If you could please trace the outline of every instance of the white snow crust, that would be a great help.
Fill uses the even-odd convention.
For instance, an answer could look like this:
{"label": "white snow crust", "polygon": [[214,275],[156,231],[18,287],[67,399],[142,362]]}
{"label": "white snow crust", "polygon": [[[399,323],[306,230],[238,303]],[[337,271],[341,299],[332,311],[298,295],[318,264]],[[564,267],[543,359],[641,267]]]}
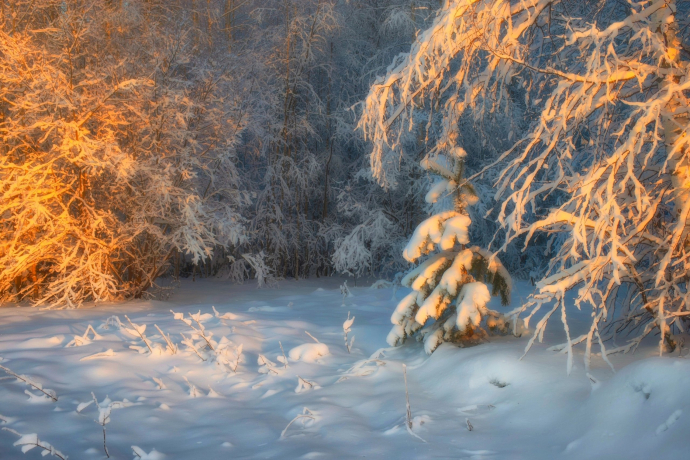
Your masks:
{"label": "white snow crust", "polygon": [[[415,299],[408,288],[369,289],[364,282],[350,288],[353,295],[343,301],[338,277],[299,281],[286,280],[276,289],[257,290],[255,285],[234,286],[215,280],[186,281],[169,301],[134,301],[59,312],[19,306],[0,308],[0,362],[10,370],[56,392],[58,400],[32,404],[39,392],[14,378],[0,379],[0,425],[55,447],[71,459],[103,459],[103,432],[97,421],[110,403],[113,409],[106,424],[108,448],[112,458],[171,459],[279,458],[372,458],[403,459],[442,458],[503,460],[660,459],[686,458],[690,422],[687,390],[690,386],[690,359],[676,356],[659,358],[654,340],[631,354],[609,355],[616,373],[597,355],[588,371],[575,358],[571,375],[566,374],[564,355],[547,348],[565,342],[559,327],[547,328],[543,345],[539,343],[520,361],[529,337],[492,337],[490,342],[464,349],[444,342],[428,357],[422,345],[410,339],[403,347],[389,348],[385,341],[394,307],[405,310]],[[0,430],[0,457],[9,459],[40,458],[40,448],[23,453],[15,433]],[[484,284],[466,285],[457,297],[502,311],[496,298],[489,300]],[[117,316],[128,329],[125,313],[157,351],[152,354],[141,339],[118,327],[98,327]],[[357,341],[349,354],[343,342],[343,325],[349,313],[358,319],[349,326]],[[587,312],[569,318],[573,336],[586,332],[589,319]],[[406,364],[413,427],[407,429],[402,363]],[[515,298],[526,298],[532,286],[516,281]],[[169,311],[201,320],[195,331]],[[172,355],[155,325],[179,348]],[[473,311],[462,308],[456,321],[472,321]],[[206,362],[180,341],[182,332]],[[200,334],[205,334],[217,353],[211,351]],[[91,391],[100,403],[93,405]],[[80,337],[79,346],[69,340]]]}

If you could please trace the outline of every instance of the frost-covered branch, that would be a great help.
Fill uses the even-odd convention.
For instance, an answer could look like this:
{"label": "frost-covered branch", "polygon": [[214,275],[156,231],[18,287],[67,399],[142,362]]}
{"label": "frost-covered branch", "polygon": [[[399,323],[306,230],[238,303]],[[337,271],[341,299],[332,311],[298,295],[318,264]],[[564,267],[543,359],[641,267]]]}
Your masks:
{"label": "frost-covered branch", "polygon": [[[495,168],[495,198],[499,200],[498,220],[505,233],[497,248],[504,251],[519,240],[530,246],[538,238],[547,238],[546,250],[551,253],[545,276],[537,284],[537,293],[510,315],[515,322],[521,314],[528,319],[545,304],[557,309],[568,331],[566,292],[574,291],[576,305],[592,308],[593,328],[584,341],[586,361],[590,359],[592,342],[599,342],[598,326],[631,332],[643,321],[659,334],[659,353],[676,348],[674,333],[686,330],[688,259],[686,255],[690,232],[690,76],[690,56],[682,53],[682,42],[688,40],[688,29],[678,27],[678,20],[690,14],[689,2],[670,0],[635,1],[626,7],[614,0],[568,4],[560,0],[449,0],[440,8],[432,25],[418,36],[409,53],[403,55],[374,83],[364,104],[359,127],[372,144],[371,165],[374,176],[385,186],[389,180],[389,164],[402,147],[402,139],[430,111],[438,113],[439,122],[427,116],[426,133],[433,137],[427,168],[450,182],[449,166],[432,158],[450,152],[458,142],[460,122],[468,117],[483,125],[496,123],[495,112],[506,110],[525,127],[523,135],[514,140],[512,131],[507,135],[512,144],[481,175]],[[407,253],[413,260],[428,250],[423,244],[442,242],[441,221],[429,221],[417,236],[419,244]],[[532,340],[540,339],[546,322],[540,322]],[[445,259],[425,269],[436,270],[451,260]],[[415,304],[409,299],[399,313]],[[458,188],[469,182],[454,181]],[[483,143],[488,135],[479,131]]]}
{"label": "frost-covered branch", "polygon": [[34,381],[30,378],[25,375],[20,375],[16,373],[10,369],[4,366],[0,365],[0,369],[6,373],[14,377],[28,385],[44,394],[46,397],[50,398],[53,402],[57,402],[58,398],[54,390],[47,389],[44,390],[42,384],[38,383]]}
{"label": "frost-covered branch", "polygon": [[[109,452],[107,447],[106,426],[111,420],[111,414],[113,409],[127,408],[135,404],[125,399],[122,401],[113,401],[106,397],[100,404],[92,391],[91,395],[96,407],[98,411],[98,419],[94,421],[102,427],[103,439],[103,448],[107,458],[110,458]],[[82,404],[78,409],[78,413],[90,404],[90,403],[86,404]]]}
{"label": "frost-covered branch", "polygon": [[161,335],[164,340],[165,340],[167,347],[171,354],[176,354],[178,350],[177,345],[172,342],[169,335],[166,335],[155,323],[154,326],[158,331]]}
{"label": "frost-covered branch", "polygon": [[10,428],[4,427],[1,430],[9,432],[19,437],[19,440],[15,441],[13,445],[21,447],[22,452],[25,453],[36,447],[43,449],[42,456],[51,455],[63,460],[67,460],[68,456],[54,448],[49,442],[41,441],[36,433],[28,434],[22,434]]}
{"label": "frost-covered branch", "polygon": [[136,325],[129,319],[127,315],[124,315],[130,325],[135,334],[138,335],[145,344],[149,350],[151,354],[153,354],[153,350],[150,343],[148,339],[144,334],[145,328],[146,330],[146,325]]}

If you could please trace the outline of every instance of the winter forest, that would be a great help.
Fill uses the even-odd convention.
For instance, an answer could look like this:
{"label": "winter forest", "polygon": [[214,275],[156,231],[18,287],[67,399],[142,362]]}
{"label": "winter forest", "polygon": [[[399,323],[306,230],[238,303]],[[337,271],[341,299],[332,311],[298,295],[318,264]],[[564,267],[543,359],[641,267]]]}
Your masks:
{"label": "winter forest", "polygon": [[518,459],[685,459],[690,431],[690,85],[690,0],[0,0],[0,459],[55,457],[59,459],[395,458]]}

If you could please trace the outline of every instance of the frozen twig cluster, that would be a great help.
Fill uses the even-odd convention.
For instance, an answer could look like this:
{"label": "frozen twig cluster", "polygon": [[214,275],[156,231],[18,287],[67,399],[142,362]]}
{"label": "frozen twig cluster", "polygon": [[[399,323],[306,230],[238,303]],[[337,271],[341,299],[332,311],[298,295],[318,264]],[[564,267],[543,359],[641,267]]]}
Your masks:
{"label": "frozen twig cluster", "polygon": [[158,331],[163,339],[165,340],[166,344],[168,350],[172,355],[177,354],[178,349],[177,345],[173,343],[169,335],[170,334],[166,335],[155,323],[154,326]]}
{"label": "frozen twig cluster", "polygon": [[386,365],[386,361],[383,360],[385,349],[380,349],[375,352],[367,359],[359,360],[342,375],[335,383],[339,383],[353,377],[362,377],[370,375],[376,372],[378,368]]}
{"label": "frozen twig cluster", "polygon": [[[206,345],[211,351],[215,351],[215,348],[213,344],[212,340],[213,332],[206,332],[205,328],[201,323],[201,315],[200,311],[196,314],[192,315],[191,313],[188,314],[189,318],[185,318],[183,313],[176,313],[171,310],[174,316],[174,318],[181,321],[191,328],[195,336],[202,338]],[[195,323],[198,326],[194,326]]]}
{"label": "frozen twig cluster", "polygon": [[257,363],[260,367],[259,372],[263,374],[272,374],[279,375],[279,370],[276,364],[262,354],[258,354]]}
{"label": "frozen twig cluster", "polygon": [[[65,347],[75,347],[90,344],[93,340],[97,340],[102,337],[95,331],[91,325],[89,325],[86,330],[82,336],[75,335],[72,341],[70,341]],[[91,333],[91,336],[88,334]]]}
{"label": "frozen twig cluster", "polygon": [[[94,393],[91,392],[92,400],[98,411],[98,419],[94,421],[102,427],[103,441],[103,449],[107,458],[110,458],[110,454],[107,445],[106,426],[111,420],[111,414],[113,409],[117,409],[129,407],[135,404],[126,400],[120,401],[112,401],[106,396],[103,401],[99,403]],[[83,404],[79,406],[77,411],[80,412],[90,405],[91,402]]]}
{"label": "frozen twig cluster", "polygon": [[137,325],[132,322],[126,314],[125,317],[132,328],[131,330],[127,330],[128,333],[135,336],[139,336],[148,349],[151,354],[155,353],[154,352],[151,346],[151,342],[148,339],[144,334],[146,329],[146,325]]}
{"label": "frozen twig cluster", "polygon": [[[210,360],[223,369],[236,373],[242,358],[243,343],[233,347],[233,343],[224,336],[217,341],[213,339],[213,332],[206,330],[202,323],[205,319],[210,317],[210,315],[202,315],[200,311],[195,314],[189,313],[187,318],[181,313],[177,313],[171,310],[175,319],[180,320],[192,329],[192,335],[188,337],[181,333],[182,338],[182,342],[187,348],[204,362],[208,361],[207,353],[210,354]],[[234,316],[228,313],[222,316],[214,309],[215,316],[220,319],[229,319]]]}
{"label": "frozen twig cluster", "polygon": [[319,385],[314,382],[306,380],[298,375],[297,374],[298,384],[295,390],[295,393],[301,393],[308,390],[317,389],[321,388]]}

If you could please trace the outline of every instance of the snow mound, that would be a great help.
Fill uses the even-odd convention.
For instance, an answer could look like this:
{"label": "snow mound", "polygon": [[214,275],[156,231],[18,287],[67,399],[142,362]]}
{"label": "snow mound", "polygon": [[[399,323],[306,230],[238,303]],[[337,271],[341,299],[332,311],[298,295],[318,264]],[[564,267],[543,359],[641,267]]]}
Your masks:
{"label": "snow mound", "polygon": [[301,361],[309,363],[317,362],[318,359],[329,355],[330,353],[328,346],[322,343],[307,343],[291,349],[288,354],[290,359],[294,361]]}
{"label": "snow mound", "polygon": [[262,306],[253,306],[248,309],[247,312],[285,312],[290,310],[286,307],[282,307]]}
{"label": "snow mound", "polygon": [[[502,337],[461,349],[443,342],[430,357],[414,340],[401,347],[389,348],[382,342],[391,325],[388,317],[399,299],[404,310],[416,300],[408,288],[358,289],[356,311],[341,310],[343,279],[323,279],[297,282],[277,294],[245,287],[200,280],[182,287],[177,303],[124,302],[100,310],[40,311],[30,307],[0,308],[0,355],[16,375],[30,374],[30,384],[0,370],[0,458],[39,458],[37,447],[23,457],[20,446],[11,445],[22,436],[1,428],[36,434],[39,441],[53,443],[71,459],[105,458],[101,422],[107,421],[107,444],[112,458],[187,459],[256,458],[258,450],[277,458],[464,458],[552,460],[665,459],[686,458],[690,421],[686,389],[690,387],[690,358],[648,357],[659,352],[654,343],[633,354],[610,355],[617,372],[613,373],[599,355],[589,370],[577,366],[567,375],[562,354],[547,350],[565,338],[547,331],[543,345],[520,360],[529,337]],[[145,347],[143,341],[122,331],[113,317],[149,318],[151,312],[158,314],[146,329],[152,348],[165,347],[164,333],[180,350],[159,356],[130,349],[132,342]],[[102,337],[82,347],[64,348],[76,333],[82,339],[91,322]],[[21,345],[30,340],[60,335],[65,337],[57,347],[28,350]],[[468,300],[468,313],[487,294],[480,285],[463,290],[460,302]],[[291,315],[261,312],[246,313],[251,306],[285,307],[290,301],[299,306]],[[344,341],[344,330],[357,331],[358,349],[348,353]],[[407,424],[403,363],[407,364],[411,430]],[[574,336],[589,330],[589,311],[582,311]],[[204,324],[205,342],[195,318],[210,312],[215,317]],[[519,280],[515,285],[518,298],[524,298],[532,286]],[[38,391],[49,386],[61,396],[56,402]],[[19,313],[34,316],[30,321],[10,322]],[[329,288],[316,296],[311,294],[320,283]],[[237,311],[237,322],[218,318]],[[183,311],[185,323],[166,311]],[[229,366],[217,357],[226,350]],[[240,345],[242,360],[234,371]],[[109,329],[94,326],[110,320]],[[181,331],[192,347],[182,344]],[[223,301],[217,315],[212,306]]]}
{"label": "snow mound", "polygon": [[17,345],[17,348],[27,349],[31,349],[50,348],[55,347],[61,344],[64,339],[64,335],[58,335],[58,336],[42,338],[37,338],[29,339]]}
{"label": "snow mound", "polygon": [[147,454],[144,450],[137,446],[132,446],[132,449],[136,456],[135,459],[138,458],[142,460],[161,460],[166,457],[164,454],[159,452],[155,449],[151,450],[151,452]]}

